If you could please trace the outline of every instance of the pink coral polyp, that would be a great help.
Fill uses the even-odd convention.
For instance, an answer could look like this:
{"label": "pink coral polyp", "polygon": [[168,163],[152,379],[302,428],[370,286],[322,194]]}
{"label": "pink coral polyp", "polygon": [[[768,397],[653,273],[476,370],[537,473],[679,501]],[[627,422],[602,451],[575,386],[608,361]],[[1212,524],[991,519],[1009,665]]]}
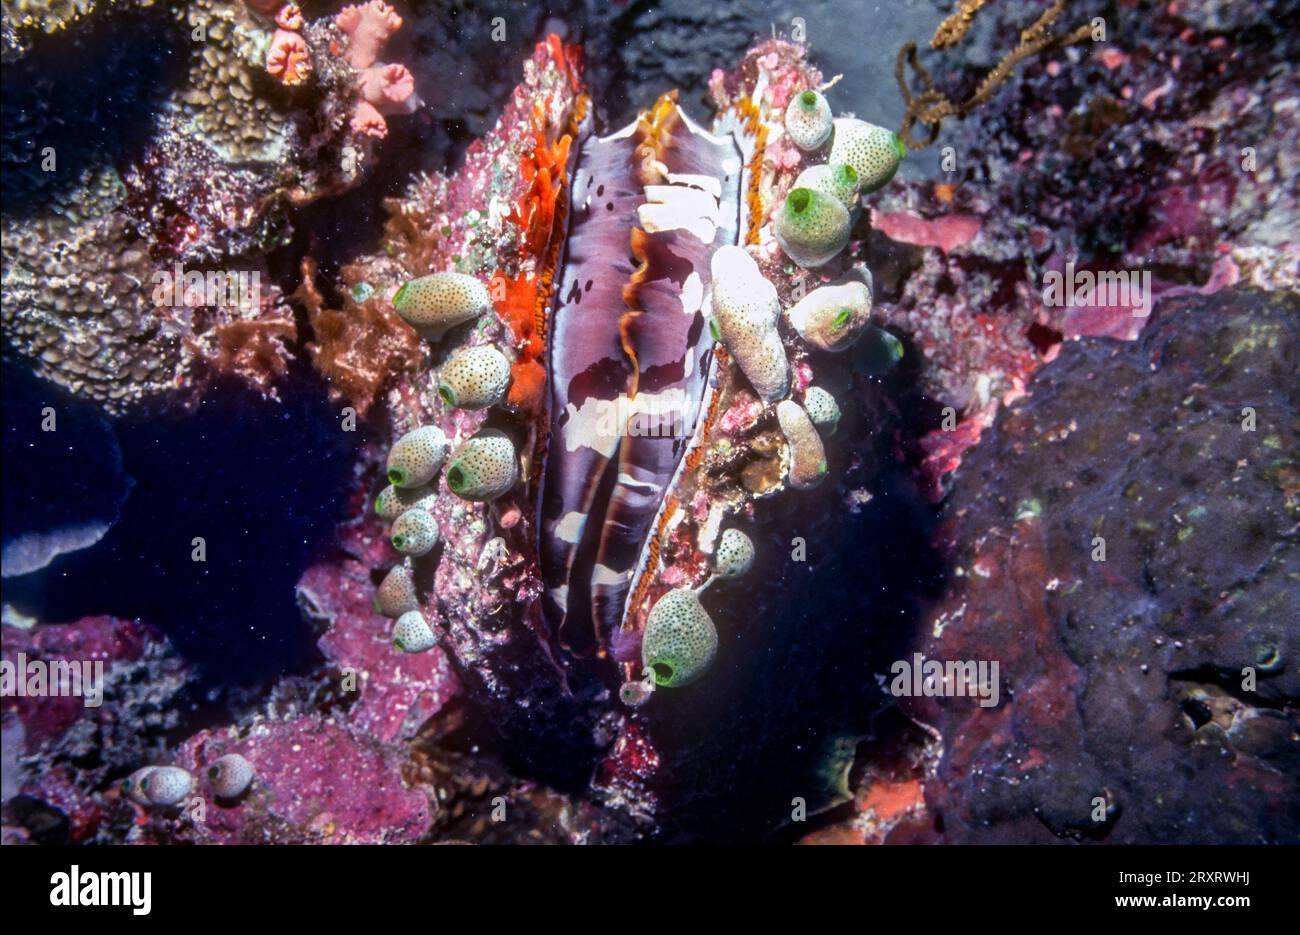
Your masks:
{"label": "pink coral polyp", "polygon": [[404,105],[414,93],[414,79],[412,73],[404,65],[398,64],[375,65],[363,71],[358,83],[362,98],[383,112],[405,109],[397,105]]}
{"label": "pink coral polyp", "polygon": [[286,85],[296,85],[301,83],[311,74],[311,60],[306,42],[300,34],[284,29],[278,29],[273,36],[267,56],[266,67],[269,74],[278,78]]}
{"label": "pink coral polyp", "polygon": [[347,6],[336,15],[335,24],[349,38],[347,57],[350,64],[359,70],[365,69],[374,64],[383,46],[391,35],[401,27],[402,19],[391,6],[381,0],[371,0],[367,3]]}
{"label": "pink coral polyp", "polygon": [[275,21],[282,30],[298,31],[302,28],[304,21],[300,7],[293,3],[285,3],[275,14]]}
{"label": "pink coral polyp", "polygon": [[354,111],[350,126],[353,133],[383,139],[387,133],[387,126],[384,117],[372,104],[363,100],[358,103]]}

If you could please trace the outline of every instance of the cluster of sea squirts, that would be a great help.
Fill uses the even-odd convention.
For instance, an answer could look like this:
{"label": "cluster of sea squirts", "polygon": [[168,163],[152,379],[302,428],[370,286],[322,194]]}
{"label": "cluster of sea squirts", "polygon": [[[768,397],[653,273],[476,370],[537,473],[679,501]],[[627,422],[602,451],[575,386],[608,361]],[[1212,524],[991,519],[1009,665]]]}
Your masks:
{"label": "cluster of sea squirts", "polygon": [[[862,195],[878,190],[892,178],[905,152],[897,133],[854,118],[834,118],[824,95],[812,88],[796,94],[784,111],[784,132],[806,156],[826,159],[804,170],[771,218],[775,238],[787,256],[804,269],[826,264],[847,247]],[[828,472],[822,437],[834,433],[841,412],[832,394],[815,385],[804,388],[802,405],[791,398],[791,367],[777,328],[782,311],[777,291],[745,246],[731,245],[715,249],[710,262],[712,280],[705,302],[711,337],[722,345],[759,397],[774,408],[788,451],[785,473],[794,489],[815,488]],[[504,495],[520,482],[520,452],[508,434],[483,427],[453,450],[442,429],[426,424],[404,434],[393,446],[387,459],[387,485],[376,498],[375,512],[389,522],[393,549],[412,560],[428,555],[438,545],[439,529],[431,513],[441,470],[449,492],[467,501],[488,501]],[[755,558],[754,544],[740,529],[723,529],[713,551],[711,574],[697,587],[676,587],[661,595],[650,610],[641,638],[641,678],[624,682],[619,698],[631,708],[645,703],[657,687],[677,687],[695,681],[709,669],[717,652],[719,635],[699,596],[715,581],[744,575]],[[871,275],[863,267],[855,267],[841,279],[810,291],[784,312],[788,324],[812,349],[834,353],[845,351],[863,334],[872,313]],[[474,276],[443,271],[408,281],[393,297],[393,307],[425,340],[438,343],[451,328],[476,319],[493,306],[487,287]],[[503,404],[509,390],[514,351],[484,344],[458,350],[441,366],[436,392],[447,406],[478,410]],[[375,609],[394,620],[391,642],[403,652],[424,652],[435,646],[439,637],[420,608],[410,562],[392,567],[376,591]]]}
{"label": "cluster of sea squirts", "polygon": [[[198,781],[194,775],[182,767],[173,765],[149,765],[136,770],[122,782],[121,793],[135,803],[146,808],[174,809],[184,805],[198,786]],[[237,800],[248,791],[255,777],[254,767],[244,756],[232,752],[215,760],[205,769],[207,788],[218,800]]]}

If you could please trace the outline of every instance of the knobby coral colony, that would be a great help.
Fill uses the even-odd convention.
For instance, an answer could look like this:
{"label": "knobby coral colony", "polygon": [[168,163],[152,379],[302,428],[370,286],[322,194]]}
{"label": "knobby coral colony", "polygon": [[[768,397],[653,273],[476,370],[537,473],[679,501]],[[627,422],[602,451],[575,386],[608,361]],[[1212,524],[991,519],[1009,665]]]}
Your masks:
{"label": "knobby coral colony", "polygon": [[[395,293],[393,306],[427,340],[441,365],[397,386],[390,395],[395,421],[411,430],[437,419],[464,438],[441,474],[460,507],[417,506],[456,521],[470,501],[507,531],[524,523],[527,583],[511,589],[559,659],[610,658],[618,667],[625,704],[643,705],[657,687],[675,687],[706,674],[719,638],[701,597],[706,586],[748,570],[754,546],[733,521],[752,515],[753,501],[786,488],[805,489],[820,483],[828,469],[819,433],[833,432],[835,403],[810,385],[817,354],[842,352],[868,326],[870,273],[845,267],[850,217],[858,215],[858,180],[887,181],[903,152],[892,134],[856,120],[834,124],[802,46],[773,38],[752,51],[733,80],[711,132],[692,120],[669,92],[622,131],[595,136],[575,51],[553,36],[539,46],[526,70],[528,96],[535,100],[530,144],[520,158],[520,182],[509,205],[487,204],[474,215],[506,219],[474,265],[502,325],[495,324],[458,254],[457,271],[418,275]],[[804,170],[826,162],[840,126],[855,134],[844,164],[821,173],[832,185],[831,194],[793,186]],[[408,246],[412,217],[427,211],[427,183],[418,183],[395,218]],[[780,248],[775,228],[782,216],[806,263],[825,266],[814,275],[796,267],[800,257]],[[388,582],[380,599],[390,614],[410,607],[406,590]],[[778,443],[744,449],[763,427]],[[779,321],[806,294],[799,322]],[[867,132],[880,134],[886,145],[859,145]],[[395,516],[390,490],[382,500],[383,516]],[[767,461],[741,479],[736,466]],[[509,388],[502,387],[501,358],[508,361]],[[791,106],[803,108],[796,119],[783,119]],[[471,353],[456,343],[496,349]],[[842,284],[817,286],[839,273]],[[843,293],[844,308],[827,308]]]}
{"label": "knobby coral colony", "polygon": [[[285,374],[296,329],[292,314],[270,275],[266,255],[286,237],[290,209],[358,185],[392,119],[419,106],[413,75],[404,65],[377,60],[402,20],[391,5],[378,0],[342,6],[335,15],[307,20],[297,4],[280,0],[104,0],[45,4],[3,0],[5,27],[0,53],[19,62],[37,32],[66,33],[44,37],[43,42],[89,42],[94,29],[115,27],[110,12],[132,16],[164,36],[170,22],[186,36],[187,71],[144,134],[148,140],[136,156],[117,164],[90,140],[70,139],[57,147],[59,168],[80,158],[92,160],[80,179],[42,169],[38,154],[77,122],[39,95],[50,87],[34,71],[27,87],[21,71],[11,90],[23,100],[22,119],[5,126],[6,190],[50,191],[50,207],[30,215],[6,212],[3,223],[3,320],[9,344],[44,376],[120,414],[147,398],[184,388],[194,400],[213,373],[232,374],[269,394]],[[311,322],[317,333],[338,336],[315,354],[319,367],[340,369],[352,361],[341,349],[352,335],[329,318]],[[114,43],[109,65],[118,73],[154,37],[146,31],[142,38]],[[127,99],[144,91],[129,86],[120,93]],[[239,289],[222,286],[237,277]]]}

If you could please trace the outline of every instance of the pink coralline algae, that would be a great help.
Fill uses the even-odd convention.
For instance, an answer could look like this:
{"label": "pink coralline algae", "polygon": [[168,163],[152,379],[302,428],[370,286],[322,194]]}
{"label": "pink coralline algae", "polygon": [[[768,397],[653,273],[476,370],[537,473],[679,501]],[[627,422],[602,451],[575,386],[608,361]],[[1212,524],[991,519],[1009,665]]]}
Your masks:
{"label": "pink coralline algae", "polygon": [[906,212],[886,213],[873,211],[873,226],[886,236],[896,241],[920,246],[937,247],[945,253],[949,253],[973,240],[980,230],[981,223],[979,217],[957,214],[947,214],[933,220],[927,220]]}
{"label": "pink coralline algae", "polygon": [[[348,723],[386,742],[408,739],[457,692],[457,683],[445,653],[439,648],[418,655],[395,653],[388,636],[389,622],[373,609],[374,588],[368,573],[368,565],[352,557],[316,565],[306,571],[298,586],[299,601],[309,618],[327,628],[318,643],[324,656],[347,678],[351,674],[350,693],[355,695],[347,714]],[[364,548],[366,543],[380,555],[385,529],[368,515],[349,531],[347,538]]]}
{"label": "pink coralline algae", "polygon": [[[1002,403],[1022,394],[1033,373],[1058,353],[1062,341],[1090,335],[1137,339],[1151,315],[1134,316],[1133,302],[1110,302],[1103,296],[1067,306],[1044,301],[1044,275],[1073,266],[1080,271],[1150,271],[1152,306],[1192,290],[1206,294],[1230,280],[1229,264],[1261,289],[1293,288],[1300,279],[1295,188],[1277,180],[1294,174],[1293,159],[1273,142],[1296,132],[1295,82],[1221,54],[1210,4],[1168,4],[1155,9],[1149,32],[1120,36],[1094,53],[1082,47],[1067,49],[1062,62],[1029,66],[1021,80],[1024,95],[1001,94],[981,111],[981,119],[946,125],[944,144],[962,156],[940,182],[908,181],[880,194],[868,256],[882,256],[898,244],[919,245],[896,300],[881,305],[889,322],[908,335],[926,361],[925,388],[936,403],[986,427]],[[926,448],[949,450],[943,474],[927,476],[927,488],[938,499],[965,446],[979,437],[979,429],[938,427]],[[1008,29],[1015,16],[989,7],[989,13]],[[1146,149],[1155,125],[1161,146]]]}
{"label": "pink coralline algae", "polygon": [[[16,667],[20,653],[27,662],[41,663],[56,672],[60,666],[85,663],[101,665],[110,674],[114,666],[135,664],[145,657],[150,645],[161,641],[161,635],[153,628],[139,622],[101,616],[84,619],[74,624],[46,624],[30,631],[4,625],[3,659]],[[84,684],[85,695],[64,694],[48,697],[15,694],[7,685],[0,711],[17,715],[24,723],[27,750],[36,750],[61,737],[80,719],[97,717],[99,705],[89,706],[85,703],[93,682],[87,678]],[[78,671],[76,684],[82,685],[82,671]]]}
{"label": "pink coralline algae", "polygon": [[[250,788],[233,803],[218,801],[204,783],[199,785],[203,820],[157,818],[139,832],[142,839],[158,836],[188,838],[200,843],[309,843],[342,844],[415,843],[428,832],[436,807],[421,790],[407,788],[402,776],[403,754],[365,734],[318,718],[306,716],[286,721],[258,721],[245,731],[225,730],[204,731],[182,744],[175,762],[199,776],[221,756],[237,752],[250,762],[255,774]],[[191,816],[198,808],[192,800],[186,807]]]}

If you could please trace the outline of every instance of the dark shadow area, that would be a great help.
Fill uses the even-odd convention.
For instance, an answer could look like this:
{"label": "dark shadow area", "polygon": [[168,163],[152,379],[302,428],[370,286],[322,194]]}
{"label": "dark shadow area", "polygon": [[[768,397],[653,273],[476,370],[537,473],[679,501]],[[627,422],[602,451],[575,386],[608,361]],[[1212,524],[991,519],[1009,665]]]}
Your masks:
{"label": "dark shadow area", "polygon": [[173,88],[185,78],[189,43],[174,21],[156,11],[131,11],[105,17],[92,28],[74,26],[67,35],[40,38],[22,59],[4,64],[5,79],[0,97],[0,184],[6,217],[17,219],[59,204],[79,186],[86,175],[125,166],[152,135],[154,118]]}
{"label": "dark shadow area", "polygon": [[928,544],[932,517],[901,469],[891,468],[881,477],[875,498],[851,521],[818,525],[818,535],[807,537],[808,562],[790,562],[790,538],[801,533],[797,516],[788,525],[789,536],[772,536],[758,544],[761,559],[744,582],[711,589],[704,598],[724,629],[715,670],[699,683],[656,698],[650,720],[665,768],[662,778],[669,795],[662,821],[663,842],[773,842],[801,836],[811,825],[787,826],[795,797],[804,799],[809,815],[830,804],[838,747],[851,754],[857,738],[873,736],[874,715],[891,702],[874,677],[909,652],[924,599],[938,592],[943,566]]}
{"label": "dark shadow area", "polygon": [[[344,515],[353,459],[362,437],[342,431],[318,381],[306,372],[296,374],[281,401],[265,400],[234,385],[215,385],[191,413],[176,408],[147,410],[115,423],[124,472],[136,482],[118,521],[94,548],[62,556],[41,572],[6,581],[5,601],[45,621],[71,621],[91,613],[139,618],[163,628],[186,658],[200,667],[205,686],[227,686],[308,671],[318,663],[314,634],[294,603],[296,581]],[[60,484],[53,466],[6,429],[6,526],[10,500],[60,498]],[[53,387],[23,388],[20,398],[39,394],[64,413],[84,407]],[[38,382],[11,364],[6,364],[6,423],[30,415],[10,404],[12,381]],[[203,539],[206,560],[194,561],[196,537]]]}

